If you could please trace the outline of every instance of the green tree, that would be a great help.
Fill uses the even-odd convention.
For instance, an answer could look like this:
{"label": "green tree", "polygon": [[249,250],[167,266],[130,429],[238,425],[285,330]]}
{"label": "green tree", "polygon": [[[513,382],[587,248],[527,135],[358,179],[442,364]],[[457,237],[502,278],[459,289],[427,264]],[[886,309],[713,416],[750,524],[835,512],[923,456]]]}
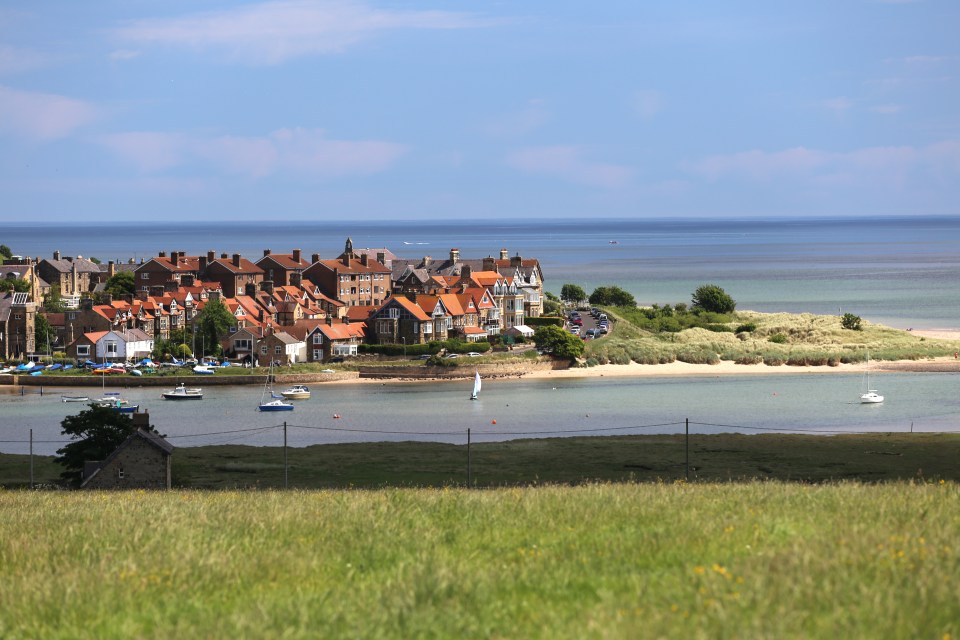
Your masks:
{"label": "green tree", "polygon": [[121,271],[116,273],[107,280],[104,286],[104,290],[115,298],[120,298],[125,295],[135,295],[135,282],[134,273],[130,271]]}
{"label": "green tree", "polygon": [[735,310],[736,302],[720,287],[716,285],[708,284],[697,288],[692,297],[692,308],[695,310],[699,309],[704,311],[723,314],[731,313]]}
{"label": "green tree", "polygon": [[219,355],[221,351],[220,340],[228,335],[230,328],[236,325],[236,319],[220,299],[207,300],[202,310],[196,318],[196,336],[201,342],[203,355]]}
{"label": "green tree", "polygon": [[35,323],[34,327],[35,337],[35,348],[38,353],[41,349],[43,353],[49,354],[51,345],[55,344],[56,338],[56,332],[50,324],[45,314],[41,313],[37,313],[35,317]]}
{"label": "green tree", "polygon": [[62,434],[71,437],[73,441],[57,451],[58,456],[53,460],[65,468],[60,477],[69,482],[74,486],[79,486],[84,462],[104,460],[135,430],[131,417],[112,408],[99,406],[91,404],[89,408],[73,416],[68,416],[61,421]]}
{"label": "green tree", "polygon": [[578,303],[588,298],[587,295],[583,288],[575,284],[564,284],[562,287],[560,296],[562,300],[568,303]]}
{"label": "green tree", "polygon": [[50,293],[45,296],[43,305],[44,311],[52,313],[61,313],[65,311],[66,305],[62,298],[59,286],[53,285],[50,290]]}
{"label": "green tree", "polygon": [[556,357],[573,359],[582,356],[584,349],[584,344],[581,338],[559,327],[552,325],[546,325],[536,329],[533,339],[538,349],[551,354]]}
{"label": "green tree", "polygon": [[4,244],[0,244],[0,262],[4,261],[11,258],[13,254],[11,250],[8,246]]}
{"label": "green tree", "polygon": [[862,331],[862,320],[860,317],[850,313],[845,313],[841,319],[841,326],[845,329],[857,331]]}
{"label": "green tree", "polygon": [[29,292],[30,290],[30,283],[24,279],[20,278],[0,278],[0,291]]}
{"label": "green tree", "polygon": [[591,294],[589,298],[590,303],[596,305],[602,305],[622,307],[635,307],[636,303],[633,295],[619,287],[615,286],[602,286],[596,288]]}

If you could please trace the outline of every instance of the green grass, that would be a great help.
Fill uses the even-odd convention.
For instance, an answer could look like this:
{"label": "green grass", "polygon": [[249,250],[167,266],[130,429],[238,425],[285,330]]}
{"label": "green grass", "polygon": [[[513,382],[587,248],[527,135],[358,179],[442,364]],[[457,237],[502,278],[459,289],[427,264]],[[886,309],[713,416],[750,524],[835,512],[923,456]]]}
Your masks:
{"label": "green grass", "polygon": [[773,483],[594,485],[475,491],[460,489],[389,489],[372,491],[71,493],[0,491],[0,637],[9,638],[542,638],[953,638],[960,632],[958,528],[960,489],[956,483],[923,483],[808,485]]}
{"label": "green grass", "polygon": [[[939,433],[878,433],[825,436],[785,434],[744,435],[740,434],[691,435],[689,453],[689,480],[704,482],[742,481],[755,479],[812,482],[851,480],[874,482],[922,479],[960,481],[960,435]],[[636,482],[668,482],[687,478],[687,452],[683,435],[551,438],[475,443],[471,447],[471,479],[477,487],[521,486],[544,483],[580,484],[595,481]],[[467,479],[467,453],[465,445],[406,442],[379,442],[371,443],[319,445],[288,449],[288,485],[300,489],[464,486]],[[192,489],[284,488],[283,448],[227,445],[176,448],[173,459],[173,486]],[[0,454],[0,486],[11,488],[29,486],[29,456]],[[52,486],[63,470],[46,457],[34,457],[34,482]]]}
{"label": "green grass", "polygon": [[[769,365],[818,366],[862,362],[869,356],[874,360],[918,360],[952,355],[960,349],[960,341],[929,339],[909,332],[863,321],[863,331],[842,329],[840,317],[803,314],[740,312],[721,318],[726,321],[714,325],[727,327],[730,332],[719,332],[697,327],[675,332],[653,333],[644,329],[646,319],[641,310],[625,310],[617,308],[605,310],[614,320],[612,333],[604,338],[587,342],[584,356],[600,363],[627,364],[632,361],[646,365],[679,361],[697,364],[714,364],[722,360],[746,363],[764,363]],[[755,325],[754,331],[734,333],[736,329],[746,325]]]}

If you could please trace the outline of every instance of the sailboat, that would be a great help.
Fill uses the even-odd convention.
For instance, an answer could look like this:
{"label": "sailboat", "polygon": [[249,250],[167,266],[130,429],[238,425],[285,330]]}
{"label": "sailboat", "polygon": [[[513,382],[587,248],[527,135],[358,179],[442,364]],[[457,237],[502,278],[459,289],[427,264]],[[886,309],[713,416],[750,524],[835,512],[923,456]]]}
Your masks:
{"label": "sailboat", "polygon": [[860,395],[860,402],[866,404],[871,404],[882,403],[884,400],[884,396],[880,395],[875,389],[870,389],[869,377],[870,361],[868,351],[867,356],[867,364],[865,372],[865,392]]}
{"label": "sailboat", "polygon": [[[270,367],[261,396],[260,402],[258,406],[259,411],[273,412],[278,411],[291,411],[295,408],[293,404],[284,401],[282,396],[275,394],[272,387],[273,369],[272,361]],[[269,390],[271,400],[266,401],[266,395]]]}
{"label": "sailboat", "polygon": [[470,397],[471,400],[477,400],[479,393],[481,390],[481,378],[478,369],[475,374],[474,384],[472,393]]}

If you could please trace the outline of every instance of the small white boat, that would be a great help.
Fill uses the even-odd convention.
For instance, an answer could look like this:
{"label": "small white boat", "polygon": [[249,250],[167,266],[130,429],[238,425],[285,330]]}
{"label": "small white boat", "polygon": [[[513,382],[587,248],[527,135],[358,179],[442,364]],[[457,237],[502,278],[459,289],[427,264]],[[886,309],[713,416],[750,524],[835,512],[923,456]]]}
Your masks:
{"label": "small white boat", "polygon": [[879,394],[877,390],[873,389],[869,389],[870,384],[869,379],[870,364],[869,353],[867,353],[867,366],[865,372],[865,378],[864,380],[866,391],[860,395],[860,402],[864,404],[873,404],[882,403],[884,400],[884,396]]}
{"label": "small white boat", "polygon": [[[294,409],[294,405],[283,400],[283,397],[274,393],[272,385],[273,371],[274,365],[271,363],[258,406],[258,410],[262,412],[291,411]],[[265,399],[268,393],[272,399],[267,402]]]}
{"label": "small white boat", "polygon": [[258,407],[259,411],[265,412],[284,411],[292,411],[295,406],[280,399],[275,399],[267,402],[261,402]]}
{"label": "small white boat", "polygon": [[173,390],[162,393],[162,398],[168,400],[200,400],[203,396],[202,389],[198,388],[186,388],[184,384],[181,383]]}
{"label": "small white boat", "polygon": [[470,397],[471,400],[477,400],[479,394],[481,390],[481,378],[478,369],[475,374],[474,384],[472,393]]}
{"label": "small white boat", "polygon": [[197,365],[192,369],[195,374],[204,375],[212,375],[215,373],[215,369],[208,366],[201,365]]}
{"label": "small white boat", "polygon": [[85,396],[73,396],[61,395],[61,401],[65,403],[70,402],[88,402],[90,401],[89,397]]}
{"label": "small white boat", "polygon": [[115,392],[107,392],[104,396],[95,400],[94,402],[102,406],[117,407],[128,405],[128,401],[120,397],[120,394]]}
{"label": "small white boat", "polygon": [[290,399],[310,399],[311,393],[308,387],[304,385],[294,385],[280,392],[280,393],[283,398]]}

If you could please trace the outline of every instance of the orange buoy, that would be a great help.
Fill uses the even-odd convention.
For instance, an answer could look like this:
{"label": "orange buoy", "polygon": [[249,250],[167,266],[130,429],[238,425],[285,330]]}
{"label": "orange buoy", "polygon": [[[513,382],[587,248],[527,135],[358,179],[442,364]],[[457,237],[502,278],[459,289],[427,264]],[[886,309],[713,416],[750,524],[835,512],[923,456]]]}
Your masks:
{"label": "orange buoy", "polygon": [[494,418],[491,422],[492,425],[496,425],[497,423],[497,422]]}
{"label": "orange buoy", "polygon": [[341,416],[338,414],[334,414],[333,417],[335,419],[339,419]]}

